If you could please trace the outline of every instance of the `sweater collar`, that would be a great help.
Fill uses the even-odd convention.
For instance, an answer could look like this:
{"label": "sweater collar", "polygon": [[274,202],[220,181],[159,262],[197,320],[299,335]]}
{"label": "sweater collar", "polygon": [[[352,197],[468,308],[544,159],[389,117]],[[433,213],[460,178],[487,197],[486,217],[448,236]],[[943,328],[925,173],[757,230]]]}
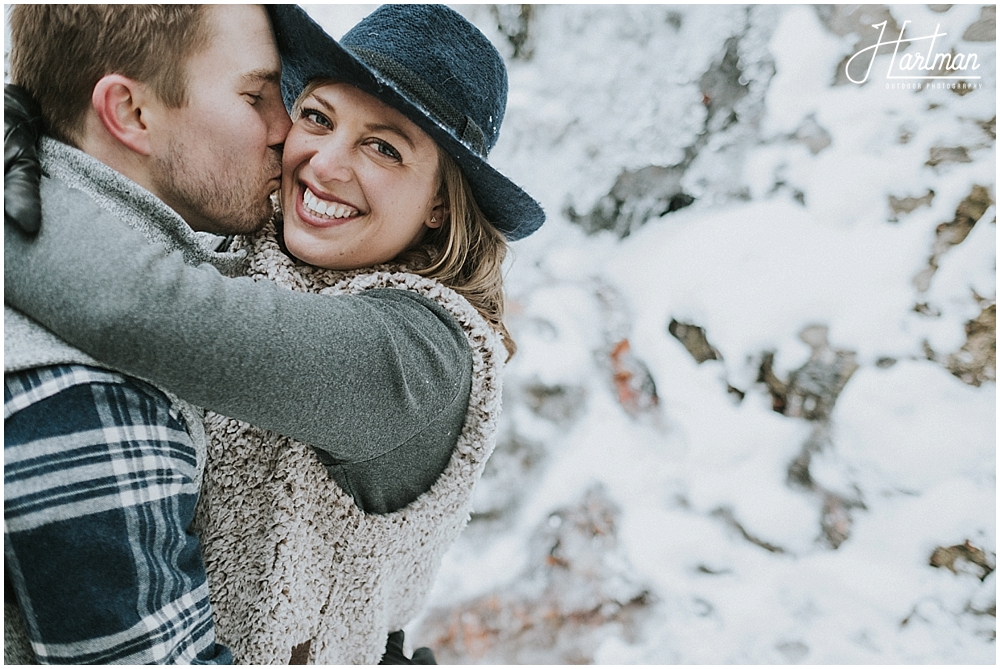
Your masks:
{"label": "sweater collar", "polygon": [[209,262],[226,275],[234,275],[243,273],[245,252],[219,252],[215,251],[225,239],[212,234],[194,231],[178,214],[145,188],[86,153],[49,137],[42,136],[39,143],[39,155],[42,168],[46,174],[86,193],[102,208],[110,212],[127,224],[143,233],[150,241],[164,244],[168,251],[180,250],[189,264]]}

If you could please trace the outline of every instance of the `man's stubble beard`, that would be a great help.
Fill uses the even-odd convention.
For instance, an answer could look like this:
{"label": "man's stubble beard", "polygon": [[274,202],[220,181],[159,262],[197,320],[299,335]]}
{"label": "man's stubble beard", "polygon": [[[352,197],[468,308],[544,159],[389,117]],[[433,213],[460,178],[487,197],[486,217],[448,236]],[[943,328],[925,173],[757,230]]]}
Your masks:
{"label": "man's stubble beard", "polygon": [[183,153],[177,145],[171,145],[165,155],[154,159],[153,164],[154,187],[163,200],[183,217],[193,229],[222,235],[249,234],[259,230],[272,218],[273,210],[270,193],[265,191],[272,175],[281,168],[281,156],[278,150],[269,149],[269,160],[259,174],[250,174],[249,170],[239,168],[236,160],[226,162],[228,171],[215,171],[192,165],[183,159]]}

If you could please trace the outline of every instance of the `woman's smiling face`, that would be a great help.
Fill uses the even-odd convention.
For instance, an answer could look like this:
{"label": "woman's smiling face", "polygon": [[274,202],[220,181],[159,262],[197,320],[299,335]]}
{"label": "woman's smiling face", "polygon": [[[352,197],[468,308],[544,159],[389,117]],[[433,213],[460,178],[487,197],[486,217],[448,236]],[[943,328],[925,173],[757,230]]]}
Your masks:
{"label": "woman's smiling face", "polygon": [[301,100],[300,112],[285,141],[283,159],[282,201],[284,220],[284,241],[290,253],[304,262],[331,269],[354,269],[389,261],[418,242],[427,228],[440,226],[444,217],[438,192],[440,183],[438,151],[435,141],[401,113],[349,84],[331,83],[318,86]]}

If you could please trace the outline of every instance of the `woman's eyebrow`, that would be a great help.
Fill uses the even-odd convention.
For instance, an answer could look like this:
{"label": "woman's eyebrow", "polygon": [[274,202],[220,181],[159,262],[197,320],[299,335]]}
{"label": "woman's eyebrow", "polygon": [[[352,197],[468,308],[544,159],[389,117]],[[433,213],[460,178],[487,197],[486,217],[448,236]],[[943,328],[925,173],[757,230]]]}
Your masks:
{"label": "woman's eyebrow", "polygon": [[310,97],[314,100],[328,112],[332,114],[336,111],[332,104],[319,95],[314,92]]}
{"label": "woman's eyebrow", "polygon": [[413,141],[407,133],[403,129],[396,125],[383,123],[374,123],[372,124],[367,124],[366,129],[370,132],[390,132],[398,136],[407,143],[411,150],[415,150],[415,146]]}

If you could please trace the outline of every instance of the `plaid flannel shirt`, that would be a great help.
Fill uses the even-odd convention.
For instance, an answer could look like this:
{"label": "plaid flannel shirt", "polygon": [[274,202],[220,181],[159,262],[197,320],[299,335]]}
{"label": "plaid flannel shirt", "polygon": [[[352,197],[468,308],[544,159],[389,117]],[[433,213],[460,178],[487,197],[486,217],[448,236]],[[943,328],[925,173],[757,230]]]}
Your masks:
{"label": "plaid flannel shirt", "polygon": [[182,418],[164,394],[146,383],[105,370],[75,364],[34,369],[5,375],[4,493],[5,509],[5,576],[13,584],[34,652],[41,663],[231,663],[230,651],[216,642],[206,579],[197,536],[189,531],[197,499],[195,450]]}

